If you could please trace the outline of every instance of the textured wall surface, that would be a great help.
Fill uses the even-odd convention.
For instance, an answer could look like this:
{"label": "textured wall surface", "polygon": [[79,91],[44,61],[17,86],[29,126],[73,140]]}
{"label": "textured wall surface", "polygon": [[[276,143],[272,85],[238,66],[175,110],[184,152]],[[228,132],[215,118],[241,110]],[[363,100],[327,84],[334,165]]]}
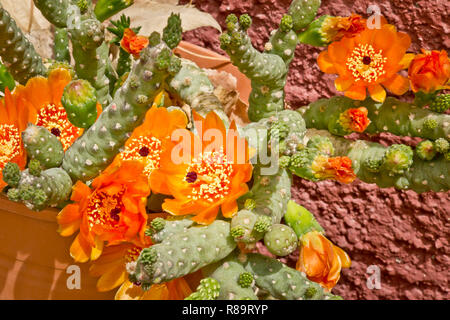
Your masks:
{"label": "textured wall surface", "polygon": [[[317,183],[296,179],[292,194],[297,201],[315,213],[330,239],[349,253],[353,262],[351,268],[343,271],[341,280],[333,291],[347,299],[449,299],[450,257],[449,241],[450,237],[450,192],[417,194],[411,191],[398,191],[392,188],[382,189],[362,182],[346,185],[328,181]],[[416,52],[422,47],[427,49],[450,50],[450,2],[443,0],[380,0],[376,1],[358,0],[323,0],[319,14],[346,16],[354,12],[367,17],[367,9],[370,4],[377,4],[388,21],[411,36],[413,43],[410,50]],[[202,10],[210,13],[225,27],[224,20],[229,13],[243,14],[248,12],[253,18],[254,23],[250,31],[255,47],[262,49],[271,31],[288,8],[291,0],[195,0],[191,2]],[[333,83],[334,76],[321,73],[317,66],[316,59],[320,49],[304,46],[298,46],[289,76],[287,90],[287,101],[292,108],[297,108],[319,98],[336,95]],[[185,33],[184,39],[223,54],[219,47],[218,32],[208,27]],[[379,266],[381,274],[381,289],[370,290],[366,283],[368,277],[367,268],[372,265]],[[373,139],[389,144],[400,140],[384,135]],[[417,140],[403,140],[413,145]]]}

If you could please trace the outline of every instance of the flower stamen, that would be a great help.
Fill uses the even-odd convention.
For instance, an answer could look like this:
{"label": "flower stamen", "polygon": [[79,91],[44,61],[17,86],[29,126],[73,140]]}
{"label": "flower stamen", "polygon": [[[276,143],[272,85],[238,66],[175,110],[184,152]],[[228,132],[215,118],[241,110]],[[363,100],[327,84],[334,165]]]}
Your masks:
{"label": "flower stamen", "polygon": [[68,119],[67,114],[65,110],[62,106],[55,106],[54,104],[50,104],[40,109],[37,116],[37,121],[36,125],[41,126],[46,128],[60,140],[63,146],[65,152],[81,134],[81,129],[73,125]]}
{"label": "flower stamen", "polygon": [[367,44],[361,44],[355,48],[350,56],[347,60],[346,64],[349,70],[354,77],[356,82],[361,81],[365,81],[369,83],[376,82],[382,76],[386,73],[385,69],[385,65],[387,58],[382,55],[382,50],[376,51],[371,45]]}
{"label": "flower stamen", "polygon": [[20,146],[21,144],[19,131],[15,125],[2,124],[0,127],[0,169],[3,169],[6,164],[20,154]]}
{"label": "flower stamen", "polygon": [[138,138],[133,138],[130,142],[126,147],[124,151],[121,155],[122,160],[136,160],[143,161],[145,165],[144,173],[149,177],[153,170],[160,168],[160,158],[162,151],[162,144],[160,140],[154,136],[150,137],[146,136],[141,136]]}

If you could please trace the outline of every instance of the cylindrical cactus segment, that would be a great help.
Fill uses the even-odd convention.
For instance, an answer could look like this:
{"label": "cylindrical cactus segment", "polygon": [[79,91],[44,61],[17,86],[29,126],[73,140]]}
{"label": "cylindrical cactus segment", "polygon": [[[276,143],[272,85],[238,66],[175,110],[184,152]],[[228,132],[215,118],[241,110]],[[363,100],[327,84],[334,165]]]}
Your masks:
{"label": "cylindrical cactus segment", "polygon": [[129,76],[124,84],[116,93],[114,101],[105,109],[95,123],[67,150],[63,163],[63,167],[70,175],[72,179],[86,181],[95,177],[111,163],[135,128],[141,124],[147,110],[158,93],[162,89],[161,85],[168,75],[167,69],[161,68],[161,58],[163,54],[166,60],[179,59],[171,55],[167,56],[162,53],[170,51],[162,42],[158,46],[145,49],[141,53],[141,58],[135,64]]}
{"label": "cylindrical cactus segment", "polygon": [[22,134],[23,143],[28,155],[31,159],[35,159],[39,161],[44,168],[52,168],[60,166],[64,156],[64,152],[62,144],[58,138],[47,130],[46,128],[32,124],[29,124],[26,130]]}
{"label": "cylindrical cactus segment", "polygon": [[275,224],[271,226],[268,232],[265,233],[264,238],[264,243],[268,250],[273,254],[277,256],[285,256],[293,252],[297,247],[298,242],[298,238],[296,234],[293,229],[286,225],[282,224]]}
{"label": "cylindrical cactus segment", "polygon": [[65,28],[67,25],[68,12],[68,8],[71,0],[34,0],[35,6],[40,10],[43,15],[47,20],[58,28]]}
{"label": "cylindrical cactus segment", "polygon": [[63,95],[61,101],[63,106],[67,113],[68,119],[72,124],[80,128],[88,128],[97,120],[97,100],[96,91],[92,86],[89,81],[81,79],[71,81],[64,89]]}
{"label": "cylindrical cactus segment", "polygon": [[102,22],[118,13],[119,12],[127,8],[133,4],[135,0],[99,0],[96,4],[94,11],[95,14],[98,20]]}
{"label": "cylindrical cactus segment", "polygon": [[220,291],[217,300],[258,300],[253,290],[254,280],[252,274],[247,272],[244,267],[239,261],[233,253],[231,255],[219,263],[209,266],[204,269],[209,275],[209,277],[216,279],[220,285]]}
{"label": "cylindrical cactus segment", "polygon": [[128,264],[127,269],[130,275],[130,280],[140,282],[144,287],[148,287],[152,284],[164,282],[192,273],[210,264],[221,260],[227,256],[236,248],[236,244],[230,234],[230,223],[221,220],[217,220],[207,226],[189,228],[185,233],[178,233],[166,239],[162,242],[143,249],[137,261]]}
{"label": "cylindrical cactus segment", "polygon": [[257,287],[266,290],[274,297],[281,300],[318,300],[334,298],[335,296],[325,293],[323,288],[318,284],[307,279],[305,274],[287,266],[280,261],[258,254],[248,254],[245,266],[246,271],[252,273]]}
{"label": "cylindrical cactus segment", "polygon": [[193,225],[193,221],[189,218],[166,220],[161,218],[157,218],[153,220],[150,224],[150,228],[146,234],[150,236],[153,243],[160,243],[167,239],[171,238],[175,235],[187,232],[188,228]]}
{"label": "cylindrical cactus segment", "polygon": [[71,58],[70,54],[69,45],[69,37],[68,32],[66,28],[57,28],[54,33],[54,57],[56,61],[66,62],[70,63]]}
{"label": "cylindrical cactus segment", "polygon": [[293,30],[297,32],[297,33],[308,26],[314,19],[321,4],[321,0],[293,0],[290,6],[288,13],[292,16],[293,20]]}
{"label": "cylindrical cactus segment", "polygon": [[168,19],[168,23],[167,25],[163,30],[162,40],[167,44],[169,48],[173,49],[178,46],[179,42],[181,41],[182,35],[181,19],[179,14],[176,14],[172,13]]}
{"label": "cylindrical cactus segment", "polygon": [[289,225],[294,231],[298,238],[311,231],[317,231],[322,232],[324,231],[311,212],[302,206],[298,204],[292,200],[290,200],[287,205],[287,210],[284,216],[284,219],[287,225]]}
{"label": "cylindrical cactus segment", "polygon": [[32,175],[28,169],[21,172],[20,180],[16,188],[12,195],[17,196],[13,201],[23,201],[28,208],[35,211],[39,211],[51,206],[57,206],[68,199],[72,191],[72,182],[68,174],[62,168],[52,168],[41,172],[39,176]]}
{"label": "cylindrical cactus segment", "polygon": [[46,69],[40,57],[31,43],[22,32],[15,22],[0,3],[0,42],[2,45],[2,50],[0,51],[0,55],[4,64],[15,80],[22,84],[26,83],[28,79],[38,75],[46,75]]}

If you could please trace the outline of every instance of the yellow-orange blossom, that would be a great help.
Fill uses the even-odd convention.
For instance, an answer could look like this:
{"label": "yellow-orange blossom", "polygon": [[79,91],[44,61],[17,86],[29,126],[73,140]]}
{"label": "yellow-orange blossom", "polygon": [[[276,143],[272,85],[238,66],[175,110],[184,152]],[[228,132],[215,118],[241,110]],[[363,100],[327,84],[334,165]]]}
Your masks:
{"label": "yellow-orange blossom", "polygon": [[395,26],[388,24],[384,24],[378,29],[366,29],[352,38],[346,37],[329,45],[328,50],[321,53],[318,58],[318,63],[321,70],[326,73],[339,75],[335,82],[336,89],[345,92],[346,96],[355,100],[365,100],[367,91],[374,101],[383,102],[386,97],[385,88],[397,95],[403,95],[409,88],[409,82],[407,78],[397,73],[408,66],[414,55],[405,53],[410,46],[411,40],[407,33],[397,32]]}

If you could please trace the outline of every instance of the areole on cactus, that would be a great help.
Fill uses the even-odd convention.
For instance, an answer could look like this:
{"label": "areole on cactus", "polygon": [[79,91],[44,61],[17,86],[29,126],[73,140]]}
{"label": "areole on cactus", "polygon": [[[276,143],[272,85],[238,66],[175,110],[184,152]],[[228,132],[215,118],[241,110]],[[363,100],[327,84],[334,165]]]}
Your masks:
{"label": "areole on cactus", "polygon": [[[325,231],[310,211],[290,199],[293,175],[312,181],[332,180],[348,184],[357,179],[386,188],[410,189],[418,193],[449,190],[450,144],[448,94],[439,91],[449,87],[448,56],[442,51],[426,51],[416,56],[407,52],[411,41],[408,35],[398,31],[383,18],[379,29],[366,28],[366,19],[354,14],[349,17],[316,16],[321,2],[317,0],[294,0],[261,52],[254,47],[248,31],[253,21],[249,15],[228,15],[220,43],[232,62],[251,82],[248,116],[252,123],[240,126],[227,115],[208,72],[191,61],[177,57],[174,52],[183,37],[181,15],[172,13],[162,34],[141,35],[128,16],[123,15],[106,30],[117,36],[108,44],[103,22],[131,5],[134,1],[78,1],[60,0],[44,1],[34,0],[35,5],[56,28],[54,52],[57,61],[47,70],[42,59],[4,8],[0,7],[0,52],[4,67],[0,72],[4,97],[0,102],[0,187],[11,201],[21,202],[37,212],[51,206],[61,209],[57,219],[61,236],[76,235],[68,252],[77,263],[92,261],[91,274],[99,278],[97,286],[101,292],[118,288],[116,298],[150,299],[223,300],[262,299],[341,299],[330,292],[339,280],[341,269],[351,266],[350,256],[324,236]],[[317,100],[296,111],[285,107],[285,88],[290,66],[298,43],[328,47],[318,56],[318,65],[323,72],[338,75],[334,85],[346,95]],[[364,140],[367,136],[384,132],[423,139],[417,146],[395,144],[388,146]],[[255,253],[257,247],[263,244],[275,257],[286,257],[298,249],[300,256],[295,269],[274,258]],[[402,96],[411,86],[416,96],[415,102],[405,102],[403,98],[386,97],[386,91]],[[202,276],[195,287],[189,287],[188,276]],[[360,140],[349,140],[346,135],[359,133]],[[118,46],[118,57],[114,60],[109,53]],[[398,73],[409,67],[409,79]]]}

